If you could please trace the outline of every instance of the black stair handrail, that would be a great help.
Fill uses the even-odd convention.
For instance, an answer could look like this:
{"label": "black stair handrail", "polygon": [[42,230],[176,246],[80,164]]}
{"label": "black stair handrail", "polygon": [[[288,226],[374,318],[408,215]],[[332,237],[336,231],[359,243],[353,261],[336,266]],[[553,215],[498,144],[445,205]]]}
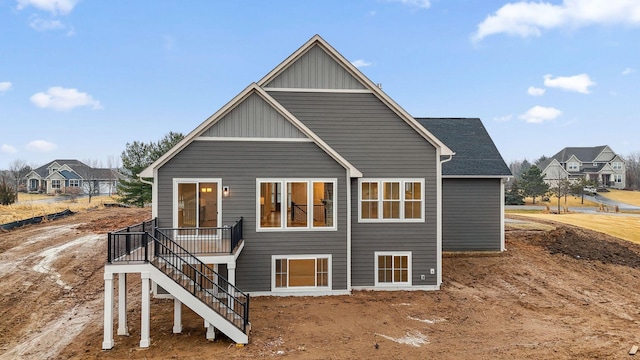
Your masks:
{"label": "black stair handrail", "polygon": [[[155,231],[156,236],[152,236],[155,246],[154,255],[163,260],[164,264],[151,263],[156,267],[197,298],[224,317],[245,333],[248,324],[249,314],[249,294],[244,293],[210,267],[160,231]],[[243,322],[238,323],[233,315],[231,320],[224,314],[223,310],[238,316]],[[190,280],[187,284],[180,282],[176,277],[184,276]],[[163,269],[163,264],[171,267],[172,271],[167,267]],[[222,309],[216,308],[217,303]],[[213,279],[218,278],[218,283]]]}
{"label": "black stair handrail", "polygon": [[[171,278],[178,284],[245,333],[249,322],[249,304],[250,296],[240,290],[226,279],[181,246],[157,228],[157,218],[113,232],[108,233],[108,253],[107,260],[109,264],[120,263],[150,263]],[[239,242],[242,238],[242,218],[233,225],[238,231],[233,232]],[[190,280],[186,285],[175,277],[183,278],[183,276]],[[167,267],[162,267],[163,263],[171,267],[174,271],[168,271]],[[239,322],[234,315],[236,315],[243,321]],[[162,259],[162,265],[158,263],[157,259]],[[189,273],[185,273],[185,266]],[[227,314],[232,314],[231,318]]]}

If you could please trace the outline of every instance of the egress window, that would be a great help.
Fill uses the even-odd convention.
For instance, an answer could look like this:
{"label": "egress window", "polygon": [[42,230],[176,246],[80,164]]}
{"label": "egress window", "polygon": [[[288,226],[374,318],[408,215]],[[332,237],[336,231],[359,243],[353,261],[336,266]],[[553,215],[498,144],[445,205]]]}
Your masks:
{"label": "egress window", "polygon": [[272,288],[275,290],[284,290],[314,288],[331,288],[331,255],[290,255],[286,256],[272,256]]}
{"label": "egress window", "polygon": [[359,186],[360,190],[359,195],[359,219],[361,222],[374,221],[385,221],[389,222],[398,221],[424,221],[424,180],[420,179],[359,179]]}
{"label": "egress window", "polygon": [[411,252],[375,252],[375,266],[376,274],[375,285],[377,286],[392,285],[411,285]]}

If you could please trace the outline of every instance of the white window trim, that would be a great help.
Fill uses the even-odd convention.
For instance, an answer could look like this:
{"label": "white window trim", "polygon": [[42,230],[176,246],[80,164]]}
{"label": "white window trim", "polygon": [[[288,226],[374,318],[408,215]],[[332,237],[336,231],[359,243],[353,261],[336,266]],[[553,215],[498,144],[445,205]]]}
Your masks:
{"label": "white window trim", "polygon": [[622,170],[622,163],[620,162],[613,162],[612,165],[612,169],[615,170]]}
{"label": "white window trim", "polygon": [[[314,290],[332,290],[332,254],[310,254],[308,255],[272,255],[271,260],[271,288],[272,292],[298,292]],[[327,264],[328,270],[327,286],[322,286],[288,287],[276,287],[276,260],[280,259],[293,260],[308,260],[312,259],[316,260],[322,258],[328,258]],[[289,275],[288,271],[290,267],[287,267],[287,276]]]}
{"label": "white window trim", "polygon": [[567,170],[572,171],[579,170],[580,166],[579,163],[575,162],[569,162],[567,165]]}
{"label": "white window trim", "polygon": [[[337,182],[337,178],[256,178],[256,232],[265,232],[298,231],[337,231],[338,193]],[[280,183],[282,191],[281,196],[286,197],[286,184],[291,182],[307,183],[307,203],[312,205],[313,195],[313,183],[318,182],[333,183],[333,226],[317,227],[313,227],[312,211],[307,212],[307,227],[287,227],[287,206],[286,199],[281,199],[281,205],[286,209],[281,209],[281,227],[261,227],[260,183]]]}
{"label": "white window trim", "polygon": [[[173,178],[173,189],[172,220],[173,228],[178,229],[178,184],[183,184],[187,183],[191,184],[208,183],[217,183],[217,187],[218,191],[217,196],[218,208],[217,221],[218,227],[222,227],[222,179],[218,178]],[[195,218],[198,218],[200,209],[196,209],[197,213]],[[176,238],[180,238],[180,235],[176,235]]]}
{"label": "white window trim", "polygon": [[[377,223],[382,222],[386,223],[425,222],[425,206],[426,202],[425,187],[425,180],[422,178],[360,178],[358,181],[358,223]],[[382,217],[383,215],[382,207],[383,201],[382,191],[383,187],[382,184],[386,182],[400,182],[400,218],[393,219],[393,218],[386,219]],[[367,183],[378,182],[378,219],[362,218],[362,182]],[[405,211],[405,193],[404,188],[406,182],[420,183],[421,187],[421,218],[405,218],[404,209]]]}
{"label": "white window trim", "polygon": [[69,187],[79,187],[80,185],[80,180],[78,179],[70,179],[69,182]]}
{"label": "white window trim", "polygon": [[[61,189],[62,185],[62,181],[59,179],[52,179],[51,182],[51,188],[54,189]],[[56,184],[58,185],[54,185],[54,183]]]}
{"label": "white window trim", "polygon": [[[380,251],[378,252],[374,252],[374,287],[389,287],[408,286],[412,286],[412,251]],[[407,282],[390,282],[392,283],[380,282],[378,280],[378,256],[407,256],[407,260],[408,264],[407,269]]]}

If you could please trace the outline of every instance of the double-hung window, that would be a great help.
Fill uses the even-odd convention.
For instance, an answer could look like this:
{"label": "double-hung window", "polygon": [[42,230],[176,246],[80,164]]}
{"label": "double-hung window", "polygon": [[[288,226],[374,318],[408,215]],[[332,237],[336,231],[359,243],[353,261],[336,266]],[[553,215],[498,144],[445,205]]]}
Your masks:
{"label": "double-hung window", "polygon": [[359,222],[417,222],[424,221],[424,179],[359,179]]}
{"label": "double-hung window", "polygon": [[258,231],[277,230],[336,230],[336,179],[257,179],[257,227]]}
{"label": "double-hung window", "polygon": [[51,180],[51,187],[54,189],[60,189],[61,187],[61,180],[56,179],[52,179],[54,180]]}
{"label": "double-hung window", "polygon": [[79,187],[79,180],[77,179],[70,179],[69,182],[69,187]]}
{"label": "double-hung window", "polygon": [[579,164],[576,162],[569,162],[567,165],[567,170],[570,171],[578,171],[579,169]]}
{"label": "double-hung window", "polygon": [[612,164],[612,168],[615,170],[622,170],[622,163],[620,162],[613,162]]}

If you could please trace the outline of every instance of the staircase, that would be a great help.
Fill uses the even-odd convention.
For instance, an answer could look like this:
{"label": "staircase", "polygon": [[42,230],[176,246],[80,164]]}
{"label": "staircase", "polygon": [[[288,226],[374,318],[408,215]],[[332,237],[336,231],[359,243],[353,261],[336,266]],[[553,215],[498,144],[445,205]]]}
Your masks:
{"label": "staircase", "polygon": [[108,263],[116,265],[142,263],[149,264],[150,279],[159,285],[205,320],[237,343],[248,344],[248,334],[250,330],[249,315],[249,295],[241,291],[219,274],[161,231],[155,227],[155,222],[147,222],[108,234]]}

